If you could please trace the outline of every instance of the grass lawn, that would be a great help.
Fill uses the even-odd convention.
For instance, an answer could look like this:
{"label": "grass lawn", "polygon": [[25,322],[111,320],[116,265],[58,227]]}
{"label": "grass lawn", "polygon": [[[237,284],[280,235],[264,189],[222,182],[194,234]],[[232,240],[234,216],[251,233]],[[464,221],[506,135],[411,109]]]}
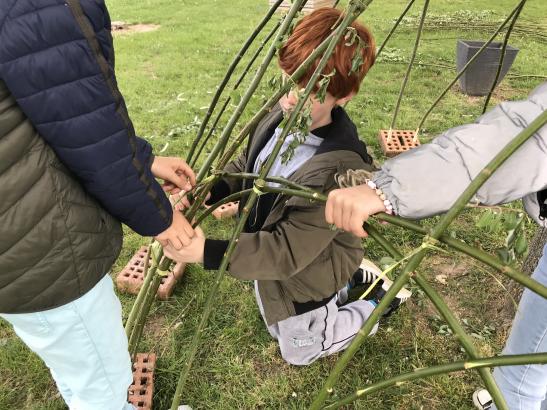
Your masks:
{"label": "grass lawn", "polygon": [[[185,156],[213,94],[234,54],[267,10],[267,0],[107,0],[113,20],[160,25],[156,31],[115,36],[118,80],[137,131],[165,155]],[[269,337],[255,304],[252,284],[226,277],[222,284],[214,315],[207,328],[183,400],[195,409],[304,409],[325,380],[337,357],[328,357],[302,369],[287,365],[280,357],[276,343]],[[334,393],[341,397],[365,385],[413,369],[463,358],[461,350],[425,297],[416,288],[413,299],[380,327],[378,334],[368,340],[347,369]],[[431,257],[421,267],[475,337],[476,346],[483,355],[497,354],[503,346],[514,311],[513,298],[519,291],[503,289],[509,281],[461,255],[440,254]],[[197,266],[190,266],[170,301],[154,304],[140,349],[159,354],[154,401],[154,408],[163,410],[169,407],[183,359],[200,315],[213,275]],[[415,28],[407,23],[396,33],[381,59],[366,78],[360,93],[347,108],[362,137],[380,163],[384,160],[375,137],[379,129],[388,127],[415,37]],[[430,27],[425,30],[417,59],[422,65],[414,69],[403,103],[396,128],[413,130],[428,107],[454,76],[456,38],[487,39],[493,30],[468,30],[476,21],[461,21],[461,30]],[[63,404],[45,366],[16,337],[5,322],[0,322],[0,409],[64,409]],[[482,383],[475,373],[455,373],[389,389],[357,402],[354,408],[395,409],[471,409],[471,392]],[[511,71],[496,92],[492,103],[523,98],[547,76],[547,42],[521,34],[512,36],[510,44],[521,49]],[[481,112],[483,99],[465,96],[454,87],[425,123],[424,141],[450,127],[473,121]],[[467,9],[479,22],[503,19],[518,2],[514,0],[437,0],[430,4],[431,22],[454,19]],[[376,1],[361,18],[371,29],[380,44],[407,0]],[[504,243],[501,234],[489,233],[475,227],[480,212],[465,212],[453,226],[453,234],[471,244],[479,244],[490,252]],[[529,0],[522,13],[522,25],[539,24],[547,37],[547,1]],[[147,241],[126,229],[125,246],[112,272],[118,272],[138,247]],[[419,243],[419,237],[396,228],[382,228],[386,236],[407,250]],[[204,227],[211,237],[227,238],[234,221],[210,221]],[[264,85],[249,104],[247,118],[271,91]],[[385,254],[373,242],[363,242],[368,257],[379,260]],[[120,294],[126,315],[135,297]],[[423,2],[419,0],[410,14],[419,15]],[[534,226],[528,222],[527,229],[531,232]],[[434,280],[439,275],[445,275],[441,281]]]}

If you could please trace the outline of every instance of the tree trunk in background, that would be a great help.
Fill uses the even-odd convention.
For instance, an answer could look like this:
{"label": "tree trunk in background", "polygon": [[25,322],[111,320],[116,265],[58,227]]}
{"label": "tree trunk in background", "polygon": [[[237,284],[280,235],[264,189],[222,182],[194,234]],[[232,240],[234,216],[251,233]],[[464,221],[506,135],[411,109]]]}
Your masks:
{"label": "tree trunk in background", "polygon": [[529,245],[529,252],[524,262],[522,268],[525,273],[532,274],[536,267],[542,254],[543,249],[547,241],[547,228],[538,228],[534,237],[531,241]]}

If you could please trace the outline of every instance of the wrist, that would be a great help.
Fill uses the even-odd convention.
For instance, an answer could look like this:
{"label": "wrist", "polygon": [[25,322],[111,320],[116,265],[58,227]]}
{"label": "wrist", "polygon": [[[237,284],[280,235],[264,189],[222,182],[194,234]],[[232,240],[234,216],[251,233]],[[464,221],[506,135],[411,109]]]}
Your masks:
{"label": "wrist", "polygon": [[153,174],[155,174],[159,165],[159,160],[163,157],[158,156],[154,156],[152,160],[151,161],[151,170]]}
{"label": "wrist", "polygon": [[365,182],[367,186],[374,194],[376,198],[375,203],[377,206],[376,213],[380,212],[384,212],[389,214],[393,214],[393,207],[391,203],[382,190],[370,179],[366,179]]}
{"label": "wrist", "polygon": [[207,239],[204,241],[203,258],[204,262],[203,263],[205,269],[210,270],[215,270],[219,269],[221,263],[230,241],[222,240]]}
{"label": "wrist", "polygon": [[200,238],[200,246],[199,246],[197,262],[203,265],[204,263],[205,242],[207,240],[204,238]]}

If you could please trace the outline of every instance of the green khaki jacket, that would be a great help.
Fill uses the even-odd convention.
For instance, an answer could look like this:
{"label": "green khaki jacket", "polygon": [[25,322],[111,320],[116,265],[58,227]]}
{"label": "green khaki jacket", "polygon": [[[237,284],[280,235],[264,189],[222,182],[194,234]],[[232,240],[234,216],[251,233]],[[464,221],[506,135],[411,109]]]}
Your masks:
{"label": "green khaki jacket", "polygon": [[19,107],[1,79],[0,81],[0,313],[26,313],[55,308],[76,299],[91,289],[109,270],[119,253],[122,242],[121,224],[102,208],[80,185],[36,131]]}
{"label": "green khaki jacket", "polygon": [[[245,280],[257,280],[258,290],[264,308],[266,320],[269,325],[298,314],[296,306],[308,306],[308,310],[325,304],[338,291],[345,286],[358,267],[363,257],[361,240],[349,233],[333,229],[325,221],[324,204],[296,197],[278,196],[262,227],[258,232],[242,233],[229,263],[229,273],[234,277]],[[336,125],[313,157],[306,162],[288,179],[326,194],[336,187],[334,176],[349,169],[373,169],[363,143],[359,141],[355,127],[342,108],[337,108],[333,118]],[[281,120],[280,106],[277,106],[258,126],[252,137],[247,150],[224,169],[229,172],[243,172],[251,170],[256,156]],[[251,187],[252,183],[226,177],[224,181],[232,192]],[[240,210],[244,205],[244,199],[240,204]]]}

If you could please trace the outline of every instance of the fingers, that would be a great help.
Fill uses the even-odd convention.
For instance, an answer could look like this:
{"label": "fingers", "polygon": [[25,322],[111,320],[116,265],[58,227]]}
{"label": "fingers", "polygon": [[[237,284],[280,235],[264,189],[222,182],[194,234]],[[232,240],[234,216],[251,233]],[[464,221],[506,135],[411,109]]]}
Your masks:
{"label": "fingers", "polygon": [[181,190],[182,194],[172,194],[169,198],[171,204],[174,208],[174,209],[178,211],[182,211],[191,207],[191,206],[190,202],[185,192]]}
{"label": "fingers", "polygon": [[156,177],[164,180],[164,190],[169,191],[175,188],[188,191],[192,189],[196,182],[196,177],[194,172],[188,164],[182,158],[168,157],[160,157],[156,156],[152,164],[151,169],[152,172]]}
{"label": "fingers", "polygon": [[191,244],[188,246],[186,246],[179,250],[170,245],[169,245],[164,248],[164,252],[167,257],[177,262],[186,263],[203,263],[203,256],[205,239],[203,238],[194,237]]}
{"label": "fingers", "polygon": [[169,237],[169,242],[176,250],[180,250],[182,247],[190,245],[195,234],[193,229],[188,221],[178,211],[174,211],[174,215],[177,215],[172,226]]}
{"label": "fingers", "polygon": [[333,223],[340,229],[344,229],[343,225],[344,223],[344,210],[343,201],[341,197],[337,195],[334,199],[333,210]]}
{"label": "fingers", "polygon": [[[176,235],[173,235],[169,237],[168,242],[171,246],[177,250],[183,249],[182,248],[184,244],[182,240],[180,240],[184,237],[180,238]],[[187,243],[188,245],[190,242],[190,240],[188,240]]]}
{"label": "fingers", "polygon": [[332,224],[334,223],[334,198],[336,195],[337,190],[332,190],[328,195],[328,196],[325,209],[325,218],[327,223]]}
{"label": "fingers", "polygon": [[195,228],[195,232],[196,236],[201,238],[205,238],[205,235],[202,229],[198,226]]}
{"label": "fingers", "polygon": [[343,200],[341,208],[342,214],[341,219],[342,217],[342,229],[345,231],[350,232],[351,230],[351,222],[352,210],[351,206],[348,206],[347,201]]}
{"label": "fingers", "polygon": [[175,260],[175,254],[171,251],[173,250],[170,246],[166,245],[167,246],[163,246],[164,255],[168,257],[169,259],[174,260]]}
{"label": "fingers", "polygon": [[333,224],[340,229],[354,234],[359,237],[363,238],[368,236],[366,232],[363,228],[363,223],[370,217],[365,204],[355,200],[353,196],[347,194],[348,191],[343,190],[334,190],[329,193],[325,209],[325,218],[327,222]]}
{"label": "fingers", "polygon": [[179,158],[173,158],[174,162],[172,164],[172,168],[175,173],[180,179],[185,181],[183,187],[177,183],[178,187],[187,191],[191,190],[196,183],[196,177],[194,172],[190,166],[183,160]]}
{"label": "fingers", "polygon": [[162,247],[164,247],[168,246],[169,243],[168,240],[163,237],[158,236],[154,238],[160,243]]}
{"label": "fingers", "polygon": [[174,261],[179,262],[184,258],[184,248],[180,250],[175,249],[172,245],[168,245],[163,248],[164,254],[166,256],[170,259]]}
{"label": "fingers", "polygon": [[175,185],[170,183],[164,183],[160,186],[162,186],[163,191],[169,194],[174,195],[179,194],[180,192],[184,192],[186,191],[182,190]]}
{"label": "fingers", "polygon": [[185,237],[187,235],[177,235],[176,229],[170,228],[161,234],[154,238],[163,246],[161,247],[171,246],[179,251],[183,246],[184,242],[190,243],[191,241],[190,239],[186,240]]}
{"label": "fingers", "polygon": [[[191,243],[191,239],[195,234],[194,230],[186,218],[182,217],[183,220],[181,226],[182,224],[182,229],[184,233],[183,235],[178,234],[178,236],[183,242],[185,246],[189,245]],[[182,236],[183,238],[180,237]]]}
{"label": "fingers", "polygon": [[[178,193],[173,191],[179,189],[173,183],[166,181],[161,185],[164,192],[171,193],[171,194],[175,194]],[[179,191],[180,193],[180,190]]]}
{"label": "fingers", "polygon": [[183,196],[180,200],[175,203],[174,208],[175,210],[179,211],[183,211],[191,207],[191,205],[187,197],[185,196]]}
{"label": "fingers", "polygon": [[363,229],[364,217],[357,212],[353,212],[350,218],[349,223],[349,229],[348,231],[361,238],[367,237],[368,236],[367,232]]}
{"label": "fingers", "polygon": [[170,195],[169,197],[169,201],[171,205],[171,206],[175,206],[179,201],[180,203],[180,199],[178,195]]}
{"label": "fingers", "polygon": [[192,189],[192,185],[188,182],[186,175],[182,174],[180,175],[174,170],[173,169],[165,179],[165,186],[169,183],[173,184],[173,186],[182,190],[189,191]]}
{"label": "fingers", "polygon": [[195,234],[193,229],[190,224],[180,212],[174,210],[173,215],[173,219],[170,227],[155,238],[164,247],[170,245],[177,251],[186,246],[190,245]]}
{"label": "fingers", "polygon": [[190,166],[183,160],[181,159],[178,164],[178,168],[177,173],[178,174],[180,170],[187,178],[190,182],[190,187],[186,190],[190,190],[196,183],[196,177],[194,172]]}

